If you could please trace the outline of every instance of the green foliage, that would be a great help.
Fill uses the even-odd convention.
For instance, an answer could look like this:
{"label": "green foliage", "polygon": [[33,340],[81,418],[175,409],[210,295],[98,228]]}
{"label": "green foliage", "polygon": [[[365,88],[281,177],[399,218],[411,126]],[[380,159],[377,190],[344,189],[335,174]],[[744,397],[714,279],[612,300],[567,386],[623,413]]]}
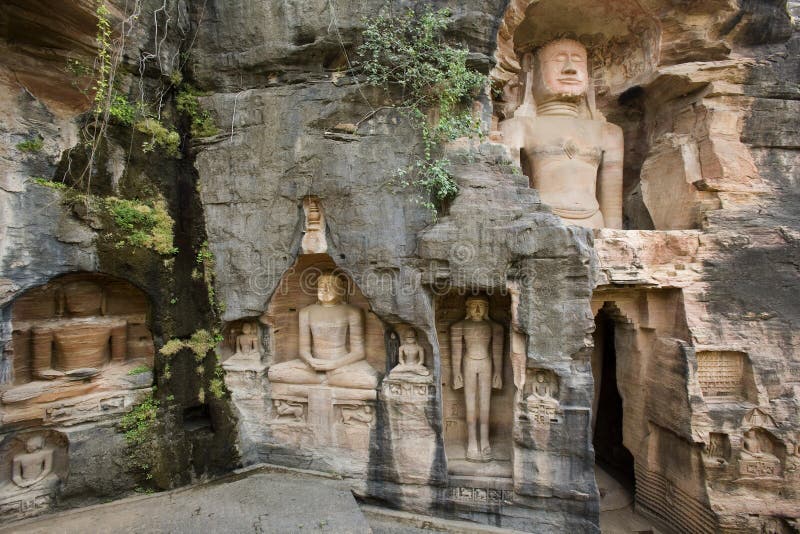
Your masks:
{"label": "green foliage", "polygon": [[217,134],[219,131],[212,117],[208,111],[201,108],[198,97],[203,95],[190,85],[183,85],[176,96],[176,106],[179,111],[185,113],[191,121],[190,131],[192,136],[196,138],[209,137]]}
{"label": "green foliage", "polygon": [[398,17],[382,15],[367,21],[363,36],[364,40],[358,51],[362,61],[362,68],[370,84],[390,89],[399,86],[401,93],[400,107],[420,132],[423,140],[423,156],[408,168],[397,172],[404,186],[416,185],[425,193],[420,202],[433,211],[457,194],[458,188],[449,170],[450,161],[442,156],[444,144],[460,137],[482,137],[480,121],[472,116],[468,103],[487,84],[487,77],[467,66],[468,50],[451,46],[445,42],[443,33],[449,24],[450,12],[445,9],[434,12],[429,9],[419,15],[410,10]]}
{"label": "green foliage", "polygon": [[172,339],[166,342],[159,352],[165,356],[172,356],[184,348],[191,350],[194,354],[197,363],[201,363],[205,358],[208,352],[212,351],[223,339],[222,335],[215,331],[210,332],[204,329],[202,329],[193,333],[188,340]]}
{"label": "green foliage", "polygon": [[152,392],[149,392],[143,401],[122,417],[120,427],[124,433],[125,439],[129,447],[129,457],[134,467],[144,473],[148,479],[152,478],[151,472],[154,462],[156,444],[155,443],[155,425],[158,415],[159,403],[153,396]]}
{"label": "green foliage", "polygon": [[123,96],[117,93],[114,93],[109,108],[109,115],[118,123],[126,126],[130,126],[133,124],[136,117],[136,108]]}
{"label": "green foliage", "polygon": [[165,202],[161,199],[144,203],[132,200],[109,197],[106,201],[106,205],[117,227],[125,233],[125,241],[128,245],[149,248],[165,255],[177,253],[177,249],[173,246],[173,230],[174,222],[167,211]]}
{"label": "green foliage", "polygon": [[214,377],[209,382],[208,389],[212,396],[217,399],[222,399],[226,393],[226,389],[224,383],[224,371],[218,361],[214,371]]}
{"label": "green foliage", "polygon": [[112,72],[111,56],[112,50],[112,30],[110,20],[110,13],[104,1],[100,0],[97,8],[95,12],[97,17],[96,43],[98,48],[97,57],[97,76],[94,83],[93,89],[95,93],[94,101],[95,105],[94,110],[96,116],[102,115],[107,107],[107,100],[110,96],[109,94],[110,86],[109,79]]}
{"label": "green foliage", "polygon": [[142,148],[144,152],[151,152],[156,148],[163,148],[168,156],[176,157],[180,154],[179,149],[181,140],[180,135],[177,131],[166,128],[163,124],[156,119],[151,117],[147,117],[136,122],[133,127],[138,131],[150,136],[150,140],[143,143]]}
{"label": "green foliage", "polygon": [[51,181],[41,177],[33,177],[32,180],[35,183],[42,186],[47,187],[58,190],[64,190],[68,188],[66,184],[62,182]]}
{"label": "green foliage", "polygon": [[146,365],[140,365],[130,370],[127,374],[130,376],[132,376],[146,373],[151,371],[150,367]]}
{"label": "green foliage", "polygon": [[40,151],[44,147],[43,138],[37,135],[17,144],[16,148],[20,151],[28,153],[36,153]]}

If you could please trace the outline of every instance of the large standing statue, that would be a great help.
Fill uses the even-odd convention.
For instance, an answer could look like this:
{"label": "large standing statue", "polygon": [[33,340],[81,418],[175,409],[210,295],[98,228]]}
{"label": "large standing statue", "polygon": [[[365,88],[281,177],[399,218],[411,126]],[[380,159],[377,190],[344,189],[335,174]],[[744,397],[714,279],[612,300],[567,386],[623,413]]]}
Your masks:
{"label": "large standing statue", "polygon": [[326,384],[334,386],[364,389],[376,389],[378,378],[377,373],[365,359],[364,319],[361,310],[342,301],[345,290],[341,277],[329,273],[320,276],[318,282],[318,302],[299,310],[299,358],[271,366],[268,372],[269,380],[276,383],[305,384]]}
{"label": "large standing statue", "polygon": [[535,54],[532,73],[528,79],[528,91],[523,104],[515,113],[514,117],[501,124],[505,143],[519,152],[521,163],[528,173],[532,186],[539,191],[542,202],[550,206],[566,223],[591,228],[622,228],[622,188],[623,136],[620,128],[597,118],[587,65],[588,60],[585,47],[572,39],[559,39],[543,45]]}
{"label": "large standing statue", "polygon": [[92,282],[84,281],[66,283],[62,289],[62,300],[58,307],[65,307],[66,317],[41,323],[33,328],[33,374],[36,379],[52,379],[75,371],[91,374],[110,362],[124,362],[127,354],[127,321],[122,317],[105,317],[105,297],[101,288]]}
{"label": "large standing statue", "polygon": [[[481,297],[469,297],[466,302],[466,319],[452,325],[450,333],[453,380],[452,387],[456,389],[464,388],[468,439],[467,444],[466,459],[472,461],[488,461],[492,459],[489,435],[491,388],[502,389],[502,379],[503,327],[488,319],[488,301]],[[477,439],[477,426],[480,426],[480,448]]]}

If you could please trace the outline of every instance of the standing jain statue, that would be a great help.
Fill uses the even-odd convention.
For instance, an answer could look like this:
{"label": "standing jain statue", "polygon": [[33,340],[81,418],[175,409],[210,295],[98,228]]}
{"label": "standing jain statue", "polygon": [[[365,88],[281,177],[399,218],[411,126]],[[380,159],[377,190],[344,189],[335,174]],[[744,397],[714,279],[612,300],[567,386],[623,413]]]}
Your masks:
{"label": "standing jain statue", "polygon": [[[463,388],[466,408],[467,444],[466,459],[470,461],[490,461],[492,457],[489,435],[491,388],[502,389],[502,379],[503,326],[488,320],[488,301],[482,297],[469,297],[466,301],[466,318],[452,325],[450,333],[453,383],[452,387],[457,390]],[[480,446],[479,448],[476,429],[480,426]]]}
{"label": "standing jain statue", "polygon": [[519,152],[520,163],[529,175],[531,186],[539,191],[541,201],[548,206],[568,224],[591,228],[622,228],[622,190],[623,138],[622,131],[618,126],[605,122],[595,109],[594,96],[589,77],[587,51],[583,45],[571,39],[558,39],[541,46],[534,55],[532,71],[528,73],[524,102],[515,112],[514,117],[501,123],[504,141],[515,153]]}

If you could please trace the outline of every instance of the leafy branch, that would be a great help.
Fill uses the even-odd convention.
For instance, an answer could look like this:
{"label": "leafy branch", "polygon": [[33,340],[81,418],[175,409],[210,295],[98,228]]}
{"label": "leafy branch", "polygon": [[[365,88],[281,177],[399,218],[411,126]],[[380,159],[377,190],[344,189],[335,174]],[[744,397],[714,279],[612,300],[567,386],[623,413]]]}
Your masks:
{"label": "leafy branch", "polygon": [[481,121],[473,117],[469,103],[486,85],[487,77],[467,65],[468,49],[450,46],[444,39],[444,32],[449,24],[451,13],[446,9],[435,11],[428,9],[420,14],[410,10],[400,16],[379,16],[367,21],[363,36],[364,42],[358,49],[362,69],[370,84],[389,90],[396,88],[400,90],[400,101],[395,107],[401,110],[420,134],[423,142],[423,155],[408,167],[397,171],[401,185],[419,187],[421,195],[420,202],[434,212],[458,193],[458,187],[450,171],[450,162],[444,155],[444,144],[461,137],[482,138]]}

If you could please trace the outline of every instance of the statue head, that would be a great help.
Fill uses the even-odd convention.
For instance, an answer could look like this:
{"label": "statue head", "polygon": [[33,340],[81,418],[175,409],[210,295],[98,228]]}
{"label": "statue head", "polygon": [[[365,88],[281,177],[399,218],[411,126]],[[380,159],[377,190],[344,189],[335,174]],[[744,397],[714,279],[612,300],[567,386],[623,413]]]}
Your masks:
{"label": "statue head", "polygon": [[477,321],[485,319],[488,313],[488,301],[485,297],[477,296],[472,296],[467,298],[466,303],[466,312],[467,318]]}
{"label": "statue head", "polygon": [[63,304],[66,306],[66,310],[70,316],[84,317],[94,315],[100,315],[104,314],[104,297],[102,289],[97,285],[88,281],[75,281],[62,285]]}
{"label": "statue head", "polygon": [[417,341],[417,336],[415,331],[411,328],[409,328],[404,334],[403,338],[405,343],[410,344],[415,344]]}
{"label": "statue head", "polygon": [[580,43],[574,40],[564,38],[552,41],[539,48],[535,56],[537,76],[532,87],[533,95],[537,105],[552,101],[561,101],[576,102],[581,100],[587,93],[589,86],[588,59],[586,48]]}
{"label": "statue head", "polygon": [[254,328],[252,323],[247,322],[242,325],[242,333],[246,335],[250,335],[254,333]]}
{"label": "statue head", "polygon": [[333,273],[324,273],[319,276],[317,286],[317,295],[320,303],[326,305],[333,305],[341,302],[345,293],[345,286],[344,281],[340,277]]}
{"label": "statue head", "polygon": [[538,372],[536,375],[536,379],[538,383],[543,383],[547,381],[547,378],[544,372]]}
{"label": "statue head", "polygon": [[26,442],[26,449],[28,453],[34,452],[42,448],[44,444],[44,440],[42,436],[39,435],[28,438]]}

